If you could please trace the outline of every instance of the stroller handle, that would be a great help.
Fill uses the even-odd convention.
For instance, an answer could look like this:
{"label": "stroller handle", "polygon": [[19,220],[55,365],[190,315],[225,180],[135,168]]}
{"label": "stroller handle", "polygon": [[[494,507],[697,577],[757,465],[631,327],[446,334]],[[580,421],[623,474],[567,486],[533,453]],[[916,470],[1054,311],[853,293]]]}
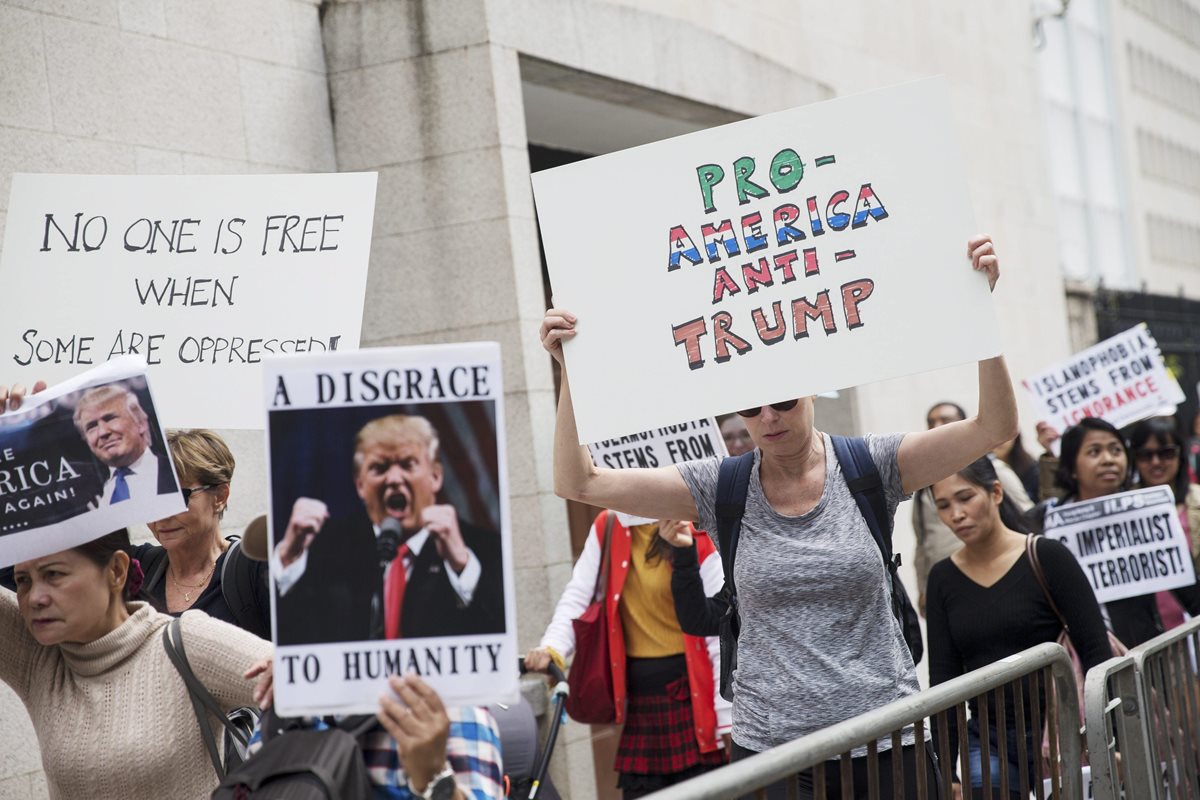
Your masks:
{"label": "stroller handle", "polygon": [[[562,670],[552,660],[544,671],[551,679],[556,684],[566,684],[566,677]],[[519,658],[519,670],[521,674],[526,674],[530,671],[526,665],[524,658]]]}

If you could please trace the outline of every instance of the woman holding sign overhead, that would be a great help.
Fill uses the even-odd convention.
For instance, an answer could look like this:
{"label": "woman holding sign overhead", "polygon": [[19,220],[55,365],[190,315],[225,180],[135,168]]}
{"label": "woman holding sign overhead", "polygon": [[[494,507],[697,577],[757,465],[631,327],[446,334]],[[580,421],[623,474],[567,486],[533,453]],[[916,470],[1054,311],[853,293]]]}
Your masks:
{"label": "woman holding sign overhead", "polygon": [[[1125,440],[1113,425],[1102,419],[1088,417],[1066,430],[1061,437],[1061,456],[1055,476],[1056,484],[1066,492],[1062,501],[1048,500],[1032,508],[1028,519],[1032,530],[1042,533],[1047,512],[1058,505],[1095,499],[1127,490],[1131,474],[1131,462]],[[1164,628],[1153,593],[1108,602],[1104,604],[1111,630],[1126,647],[1135,647],[1162,633]],[[1172,591],[1185,609],[1194,616],[1200,613],[1200,591],[1194,586]]]}
{"label": "woman holding sign overhead", "polygon": [[[812,397],[785,400],[740,411],[755,447],[734,565],[741,624],[733,686],[733,756],[736,761],[920,691],[914,664],[893,612],[887,572],[870,529],[845,480],[830,437],[815,429]],[[716,491],[720,458],[653,469],[597,469],[579,442],[562,344],[587,326],[567,311],[550,309],[541,326],[542,345],[564,366],[555,440],[555,491],[565,497],[650,518],[694,520],[709,533],[717,530]],[[880,477],[888,514],[913,491],[948,476],[1017,434],[1016,403],[1002,356],[979,362],[979,411],[976,416],[927,431],[868,436],[865,442]],[[933,762],[918,764],[912,729],[904,732],[902,753],[893,754],[891,739],[880,740],[878,771],[882,796],[890,796],[893,760],[901,759],[905,786],[894,788],[905,796],[916,797],[917,770],[923,770],[929,786],[938,786],[939,776]],[[968,241],[966,260],[994,286],[1000,268],[989,236]],[[866,747],[854,752],[854,796],[867,797]],[[835,761],[823,771],[827,789],[841,785]]]}

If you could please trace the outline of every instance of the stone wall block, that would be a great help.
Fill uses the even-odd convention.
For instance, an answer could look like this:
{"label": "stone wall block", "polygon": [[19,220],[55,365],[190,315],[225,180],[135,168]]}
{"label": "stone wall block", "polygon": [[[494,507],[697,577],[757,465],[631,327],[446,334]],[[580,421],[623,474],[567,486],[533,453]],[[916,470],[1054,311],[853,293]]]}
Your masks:
{"label": "stone wall block", "polygon": [[286,67],[244,59],[239,64],[242,111],[245,119],[247,157],[251,162],[277,164],[308,172],[331,172],[337,169],[329,106],[327,82],[325,76]]}
{"label": "stone wall block", "polygon": [[490,47],[470,47],[334,75],[329,80],[334,103],[339,168],[353,171],[499,145],[490,72]]}
{"label": "stone wall block", "polygon": [[448,50],[478,45],[489,41],[488,21],[484,0],[367,0],[363,2],[336,4],[327,13],[325,28],[330,42],[326,46],[330,73],[394,62]]}
{"label": "stone wall block", "polygon": [[292,11],[295,5],[307,6],[315,16],[317,9],[298,0],[254,0],[250,3],[239,0],[166,0],[165,12],[168,38],[177,42],[195,45],[207,49],[290,66],[299,66],[293,34]]}
{"label": "stone wall block", "polygon": [[414,234],[374,237],[363,325],[363,341],[426,334],[501,322],[511,317],[515,302],[514,288],[508,274],[508,229],[504,219],[470,224],[454,225]]}
{"label": "stone wall block", "polygon": [[5,4],[39,12],[40,14],[61,17],[113,27],[119,26],[119,18],[117,0],[5,0]]}
{"label": "stone wall block", "polygon": [[172,151],[141,147],[135,148],[136,168],[138,174],[182,174],[183,159],[182,154]]}
{"label": "stone wall block", "polygon": [[39,15],[18,9],[0,6],[0,77],[0,126],[14,126],[48,131],[52,129],[52,119],[46,74],[41,22]]}
{"label": "stone wall block", "polygon": [[119,27],[124,31],[166,38],[167,31],[164,0],[118,0]]}
{"label": "stone wall block", "polygon": [[225,157],[244,157],[245,148],[235,60],[230,57],[132,34],[126,34],[53,18],[43,19],[56,131],[66,134],[153,147],[168,143],[182,151]]}
{"label": "stone wall block", "polygon": [[499,148],[490,147],[406,162],[380,169],[376,207],[374,235],[405,234],[447,226],[501,218],[505,216],[506,177]]}

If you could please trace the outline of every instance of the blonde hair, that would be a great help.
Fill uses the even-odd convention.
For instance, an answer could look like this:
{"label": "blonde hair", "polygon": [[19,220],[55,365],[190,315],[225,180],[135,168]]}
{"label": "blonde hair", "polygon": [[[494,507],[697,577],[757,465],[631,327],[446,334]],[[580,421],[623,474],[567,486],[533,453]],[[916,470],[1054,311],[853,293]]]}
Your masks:
{"label": "blonde hair", "polygon": [[[167,445],[181,482],[191,479],[204,486],[228,485],[232,479],[235,467],[235,459],[224,440],[211,430],[202,429],[167,430]],[[217,511],[218,517],[223,517],[225,507],[221,506]]]}
{"label": "blonde hair", "polygon": [[113,383],[91,388],[84,392],[75,406],[73,420],[76,427],[81,433],[85,433],[80,425],[80,421],[84,410],[88,407],[95,405],[102,405],[116,399],[124,399],[126,409],[136,422],[144,428],[142,437],[147,447],[151,445],[151,436],[148,421],[148,417],[135,394],[127,387],[120,383]]}
{"label": "blonde hair", "polygon": [[365,459],[364,450],[371,445],[398,440],[415,440],[427,447],[430,463],[437,462],[439,454],[439,441],[436,430],[425,417],[395,414],[372,420],[360,429],[355,439],[354,468],[356,473],[360,470]]}

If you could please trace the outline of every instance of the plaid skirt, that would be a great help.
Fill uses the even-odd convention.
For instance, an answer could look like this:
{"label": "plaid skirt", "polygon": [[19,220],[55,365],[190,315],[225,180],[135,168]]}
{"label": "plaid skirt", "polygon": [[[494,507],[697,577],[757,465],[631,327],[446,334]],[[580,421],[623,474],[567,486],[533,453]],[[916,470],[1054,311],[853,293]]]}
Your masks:
{"label": "plaid skirt", "polygon": [[629,659],[627,713],[614,767],[621,775],[619,786],[625,789],[641,789],[647,778],[659,788],[669,785],[684,777],[724,765],[727,757],[723,750],[701,754],[698,745],[684,655],[665,658],[647,659]]}

